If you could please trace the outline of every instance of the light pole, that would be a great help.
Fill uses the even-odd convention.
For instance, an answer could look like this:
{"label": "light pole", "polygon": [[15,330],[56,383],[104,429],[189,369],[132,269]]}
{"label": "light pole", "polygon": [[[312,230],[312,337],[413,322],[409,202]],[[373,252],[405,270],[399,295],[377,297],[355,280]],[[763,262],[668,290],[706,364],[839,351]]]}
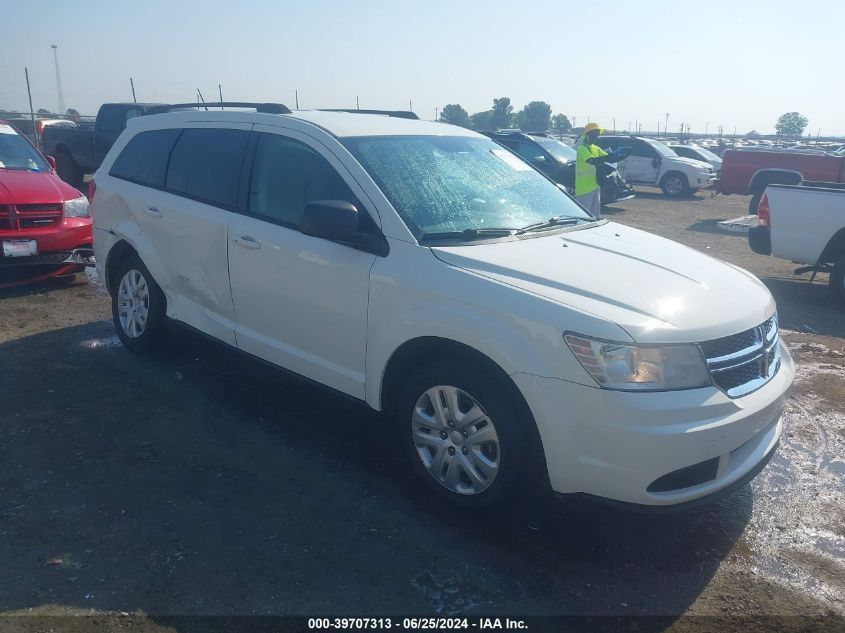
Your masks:
{"label": "light pole", "polygon": [[57,89],[58,110],[58,114],[64,114],[65,112],[62,90],[57,53],[57,45],[52,43],[51,48],[53,49]]}
{"label": "light pole", "polygon": [[665,115],[664,134],[668,135],[669,131],[668,123],[669,121],[670,114],[667,112]]}

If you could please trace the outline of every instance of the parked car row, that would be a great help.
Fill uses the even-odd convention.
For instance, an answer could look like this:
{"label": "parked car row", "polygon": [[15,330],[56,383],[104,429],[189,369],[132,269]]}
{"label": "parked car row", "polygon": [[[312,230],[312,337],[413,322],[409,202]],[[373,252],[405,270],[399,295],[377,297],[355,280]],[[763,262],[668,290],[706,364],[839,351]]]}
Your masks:
{"label": "parked car row", "polygon": [[[754,476],[774,454],[782,429],[781,413],[795,367],[780,338],[773,296],[755,276],[668,240],[590,216],[573,198],[515,153],[487,137],[459,127],[375,114],[288,110],[280,105],[275,112],[194,111],[131,118],[93,176],[96,266],[111,295],[114,326],[126,349],[142,353],[161,343],[166,319],[179,321],[241,351],[330,388],[384,414],[420,484],[458,507],[508,508],[514,499],[554,492],[583,492],[638,506],[693,505],[728,493]],[[711,172],[645,143],[659,182],[674,170],[707,181]]]}

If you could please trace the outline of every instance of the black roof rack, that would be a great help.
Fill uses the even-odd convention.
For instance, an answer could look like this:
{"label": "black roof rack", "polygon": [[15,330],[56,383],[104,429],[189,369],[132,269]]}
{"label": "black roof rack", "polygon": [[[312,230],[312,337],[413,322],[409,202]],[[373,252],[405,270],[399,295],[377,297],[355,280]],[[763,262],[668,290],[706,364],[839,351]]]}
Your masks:
{"label": "black roof rack", "polygon": [[374,114],[385,115],[391,117],[418,120],[419,118],[413,111],[401,111],[366,109],[357,109],[353,108],[347,109],[341,108],[339,109],[320,109],[321,111],[332,112],[340,112],[366,114]]}
{"label": "black roof rack", "polygon": [[227,101],[223,102],[199,102],[175,104],[161,104],[162,111],[166,111],[176,108],[191,108],[208,110],[214,108],[232,107],[245,108],[253,108],[258,112],[262,113],[281,114],[291,114],[292,112],[287,106],[277,103],[230,102]]}

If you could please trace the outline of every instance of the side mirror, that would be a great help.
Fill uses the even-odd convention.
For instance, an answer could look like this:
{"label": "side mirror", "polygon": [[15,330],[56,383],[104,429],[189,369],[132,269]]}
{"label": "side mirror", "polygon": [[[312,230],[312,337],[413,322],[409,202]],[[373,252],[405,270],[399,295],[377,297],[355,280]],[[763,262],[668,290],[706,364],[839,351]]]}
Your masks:
{"label": "side mirror", "polygon": [[539,165],[544,165],[546,164],[546,160],[545,156],[541,155],[538,155],[532,159],[532,162]]}
{"label": "side mirror", "polygon": [[53,172],[57,171],[57,165],[56,161],[54,157],[50,155],[48,155],[45,157]]}
{"label": "side mirror", "polygon": [[334,200],[321,200],[307,203],[300,224],[300,229],[303,234],[335,241],[351,243],[358,241],[359,232],[358,227],[358,210],[354,205],[346,201]]}
{"label": "side mirror", "polygon": [[300,223],[300,229],[303,234],[345,244],[355,248],[381,256],[386,256],[389,251],[389,245],[382,235],[359,231],[359,214],[357,208],[349,202],[340,200],[321,200],[307,203]]}

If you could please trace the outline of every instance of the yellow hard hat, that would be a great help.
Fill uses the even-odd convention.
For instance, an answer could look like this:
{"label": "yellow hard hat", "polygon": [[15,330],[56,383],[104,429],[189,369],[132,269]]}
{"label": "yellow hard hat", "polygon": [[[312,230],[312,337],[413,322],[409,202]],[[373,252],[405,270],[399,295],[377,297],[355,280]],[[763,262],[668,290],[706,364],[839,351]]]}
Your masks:
{"label": "yellow hard hat", "polygon": [[603,133],[605,130],[598,125],[597,123],[593,122],[588,122],[585,127],[583,133],[585,135],[594,130],[598,130],[599,134]]}

